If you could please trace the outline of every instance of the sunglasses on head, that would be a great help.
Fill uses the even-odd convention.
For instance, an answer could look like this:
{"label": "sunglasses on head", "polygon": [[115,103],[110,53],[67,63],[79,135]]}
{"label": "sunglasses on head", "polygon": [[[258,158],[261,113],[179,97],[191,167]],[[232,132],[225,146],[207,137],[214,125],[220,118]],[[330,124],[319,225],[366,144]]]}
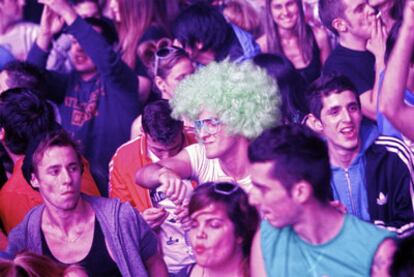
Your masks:
{"label": "sunglasses on head", "polygon": [[179,51],[183,51],[182,49],[177,47],[171,46],[165,46],[167,47],[163,47],[157,50],[155,54],[154,71],[154,76],[157,76],[158,71],[159,67],[160,60],[164,59],[170,56],[170,55]]}

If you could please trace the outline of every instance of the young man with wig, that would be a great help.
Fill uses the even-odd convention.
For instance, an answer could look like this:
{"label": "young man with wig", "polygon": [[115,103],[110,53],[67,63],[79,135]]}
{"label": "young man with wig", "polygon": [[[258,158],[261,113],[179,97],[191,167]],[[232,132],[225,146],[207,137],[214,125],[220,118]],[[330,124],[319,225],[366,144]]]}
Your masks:
{"label": "young man with wig", "polygon": [[298,125],[287,125],[267,130],[249,145],[248,155],[252,164],[251,169],[253,187],[248,200],[260,210],[264,218],[253,242],[251,257],[252,276],[387,276],[395,245],[391,237],[392,233],[365,222],[351,215],[342,213],[330,205],[329,201],[332,196],[330,184],[331,172],[327,145],[316,134]]}
{"label": "young man with wig", "polygon": [[348,212],[364,220],[386,227],[401,234],[409,232],[413,227],[414,216],[413,209],[414,203],[413,186],[414,182],[412,153],[404,143],[396,138],[385,136],[376,137],[376,132],[370,132],[369,127],[363,129],[361,107],[358,95],[353,85],[345,76],[339,75],[322,76],[310,86],[308,94],[308,102],[310,114],[308,116],[307,125],[326,139],[328,147],[332,174],[331,185],[335,199],[341,201],[346,207]]}
{"label": "young man with wig", "polygon": [[186,193],[185,188],[182,184],[182,179],[192,179],[202,183],[210,181],[229,181],[239,183],[247,192],[252,187],[248,170],[249,162],[247,156],[247,149],[249,141],[257,136],[265,129],[278,124],[280,120],[279,106],[281,102],[276,82],[261,69],[248,62],[237,64],[227,61],[219,63],[214,62],[201,69],[181,82],[177,89],[174,97],[171,101],[173,116],[187,118],[194,121],[196,133],[200,143],[186,147],[174,157],[168,158],[147,166],[138,171],[136,177],[136,182],[144,187],[153,188],[163,185],[163,189],[172,200],[180,202]]}

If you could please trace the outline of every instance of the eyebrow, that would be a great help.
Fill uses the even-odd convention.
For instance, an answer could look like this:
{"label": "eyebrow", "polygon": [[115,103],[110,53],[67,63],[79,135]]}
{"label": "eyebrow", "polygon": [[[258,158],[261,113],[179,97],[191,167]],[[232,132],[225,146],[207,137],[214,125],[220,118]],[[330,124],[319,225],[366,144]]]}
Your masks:
{"label": "eyebrow", "polygon": [[364,3],[361,3],[356,6],[353,10],[353,12],[357,12],[356,11],[361,9],[366,5],[365,1]]}

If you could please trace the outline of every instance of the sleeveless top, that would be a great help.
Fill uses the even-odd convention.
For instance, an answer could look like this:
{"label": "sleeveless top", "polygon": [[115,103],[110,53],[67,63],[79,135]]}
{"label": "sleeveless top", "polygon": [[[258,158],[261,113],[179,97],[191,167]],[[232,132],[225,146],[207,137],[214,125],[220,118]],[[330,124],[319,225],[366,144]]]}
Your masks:
{"label": "sleeveless top", "polygon": [[321,75],[322,65],[320,59],[320,49],[312,32],[312,34],[313,46],[311,59],[309,63],[306,67],[302,68],[298,68],[296,69],[303,78],[305,80],[306,84],[310,84],[311,83],[315,80]]}
{"label": "sleeveless top", "polygon": [[[118,268],[116,264],[110,256],[108,251],[106,247],[105,239],[101,228],[99,222],[95,219],[94,232],[92,246],[85,258],[75,264],[78,264],[84,268],[89,276],[112,276],[117,277],[122,275]],[[43,231],[41,231],[41,235],[42,243],[43,254],[51,258],[58,263],[65,266],[71,265],[69,264],[63,263],[54,257],[50,250],[45,238]]]}
{"label": "sleeveless top", "polygon": [[390,232],[378,228],[374,225],[362,221],[351,215],[345,215],[343,226],[337,235],[329,241],[322,244],[314,245],[302,240],[290,226],[279,229],[272,226],[267,221],[263,221],[261,225],[261,247],[266,271],[269,276],[369,276],[372,262],[376,251],[381,242],[386,238],[392,236]]}

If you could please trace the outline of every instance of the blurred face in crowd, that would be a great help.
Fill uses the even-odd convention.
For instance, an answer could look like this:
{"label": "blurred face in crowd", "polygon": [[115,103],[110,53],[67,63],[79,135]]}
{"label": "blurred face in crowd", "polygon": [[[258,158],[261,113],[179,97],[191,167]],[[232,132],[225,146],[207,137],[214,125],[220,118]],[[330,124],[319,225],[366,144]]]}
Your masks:
{"label": "blurred face in crowd", "polygon": [[174,92],[179,83],[186,77],[194,72],[194,67],[190,59],[186,58],[181,58],[173,67],[165,79],[163,79],[156,75],[155,82],[158,88],[162,93],[162,97],[165,99],[171,99],[174,94]]}
{"label": "blurred face in crowd", "polygon": [[270,9],[273,19],[275,23],[278,27],[283,29],[290,30],[295,27],[298,21],[299,15],[299,8],[296,0],[272,0],[270,4]]}
{"label": "blurred face in crowd", "polygon": [[21,20],[23,17],[23,9],[25,5],[25,0],[0,0],[0,15],[2,18],[2,22],[3,20],[10,23]]}
{"label": "blurred face in crowd", "polygon": [[232,222],[228,217],[223,205],[217,203],[213,203],[195,212],[191,216],[191,229],[189,232],[190,242],[195,253],[195,257],[198,265],[208,268],[223,266],[236,255],[240,255],[241,251],[241,239],[235,236],[234,224]]}
{"label": "blurred face in crowd", "polygon": [[150,151],[156,155],[159,159],[163,159],[174,156],[180,152],[184,146],[184,137],[183,133],[178,133],[174,139],[170,144],[165,144],[158,142],[151,137],[152,136],[147,136],[147,146]]}
{"label": "blurred face in crowd", "polygon": [[368,39],[370,38],[375,18],[374,9],[364,0],[342,0],[345,9],[343,19],[345,20],[348,30],[354,37],[364,39]]}
{"label": "blurred face in crowd", "polygon": [[96,2],[81,2],[74,7],[77,14],[83,18],[91,17],[100,18],[101,16],[99,8]]}
{"label": "blurred face in crowd", "polygon": [[112,13],[113,19],[116,22],[120,22],[121,20],[119,5],[119,0],[109,0],[109,7]]}
{"label": "blurred face in crowd", "polygon": [[360,142],[360,127],[362,118],[362,114],[355,95],[352,91],[347,90],[339,93],[333,93],[326,97],[322,97],[322,104],[323,104],[320,116],[320,124],[322,133],[327,140],[330,151],[349,151],[353,152],[359,150]]}
{"label": "blurred face in crowd", "polygon": [[46,206],[54,209],[68,211],[74,209],[78,203],[80,197],[81,177],[81,166],[80,161],[74,149],[69,146],[53,146],[46,149],[36,166],[36,172],[32,174],[31,182],[34,187],[38,188]]}
{"label": "blurred face in crowd", "polygon": [[218,158],[223,158],[228,155],[231,155],[233,148],[237,143],[240,138],[239,136],[233,135],[228,134],[226,125],[219,120],[216,115],[207,111],[203,111],[195,122],[195,128],[199,141],[204,145],[206,153],[207,158],[211,159]]}
{"label": "blurred face in crowd", "polygon": [[282,183],[271,176],[271,171],[272,173],[274,162],[260,162],[258,163],[253,163],[250,169],[253,186],[249,194],[249,203],[257,208],[261,213],[264,219],[268,221],[272,225],[278,228],[284,227],[290,225],[294,225],[298,219],[301,212],[299,204],[292,198],[291,194],[282,184]]}

